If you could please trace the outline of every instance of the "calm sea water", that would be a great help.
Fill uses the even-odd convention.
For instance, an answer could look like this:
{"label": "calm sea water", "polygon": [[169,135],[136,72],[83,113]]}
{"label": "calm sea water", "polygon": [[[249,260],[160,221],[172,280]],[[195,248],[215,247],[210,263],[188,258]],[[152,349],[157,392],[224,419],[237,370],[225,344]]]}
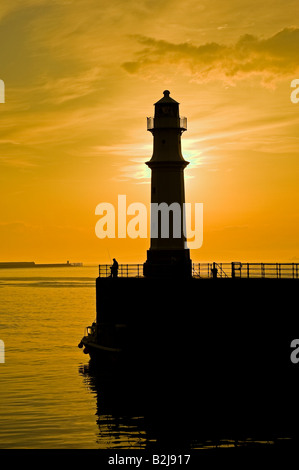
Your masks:
{"label": "calm sea water", "polygon": [[[183,399],[178,393],[173,407],[169,407],[169,397],[174,391],[152,383],[146,386],[147,394],[142,400],[137,376],[133,384],[114,376],[100,376],[91,366],[89,359],[77,346],[84,333],[84,329],[94,321],[96,313],[95,296],[95,281],[98,271],[97,267],[71,267],[67,268],[45,268],[0,270],[0,338],[5,344],[5,363],[0,365],[0,448],[13,449],[139,449],[154,447],[157,440],[167,436],[174,442],[188,436],[192,448],[214,447],[215,443],[188,435],[190,423],[197,429],[200,423],[200,415],[194,418],[187,393]],[[219,443],[224,446],[234,446],[234,441],[227,439]]]}
{"label": "calm sea water", "polygon": [[107,447],[109,443],[99,439],[99,428],[96,421],[96,393],[89,388],[88,382],[82,373],[89,360],[76,346],[84,333],[84,327],[90,324],[95,318],[95,279],[97,275],[97,267],[79,267],[75,268],[44,268],[0,270],[0,338],[5,344],[5,363],[0,365],[0,448],[92,448]]}

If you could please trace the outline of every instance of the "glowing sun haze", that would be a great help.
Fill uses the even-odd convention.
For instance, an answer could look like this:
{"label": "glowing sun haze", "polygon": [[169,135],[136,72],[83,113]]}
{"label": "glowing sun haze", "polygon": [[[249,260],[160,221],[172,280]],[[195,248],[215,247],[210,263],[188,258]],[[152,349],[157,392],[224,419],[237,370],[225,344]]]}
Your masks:
{"label": "glowing sun haze", "polygon": [[154,114],[153,103],[161,98],[163,90],[170,89],[171,97],[180,102],[180,115],[188,117],[188,130],[182,137],[183,156],[191,164],[185,169],[186,202],[203,202],[204,212],[203,246],[190,252],[193,261],[299,261],[299,106],[290,101],[291,81],[299,76],[298,48],[299,44],[298,1],[217,0],[199,1],[100,0],[13,0],[0,5],[0,77],[5,83],[5,103],[0,105],[0,175],[1,205],[0,238],[1,261],[64,262],[68,260],[89,263],[110,263],[109,255],[125,263],[145,261],[149,240],[113,239],[99,240],[95,234],[95,207],[102,202],[117,204],[117,194],[126,194],[128,202],[150,203],[150,173],[144,162],[151,158],[153,137],[146,130],[146,117]]}

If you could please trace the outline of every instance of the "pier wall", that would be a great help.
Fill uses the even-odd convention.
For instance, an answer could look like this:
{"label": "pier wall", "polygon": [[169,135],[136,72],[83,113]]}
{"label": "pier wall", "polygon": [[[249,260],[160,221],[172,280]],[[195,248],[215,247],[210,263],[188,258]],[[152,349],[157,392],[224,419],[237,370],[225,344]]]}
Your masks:
{"label": "pier wall", "polygon": [[299,335],[299,324],[296,303],[299,284],[297,280],[257,279],[219,279],[161,280],[139,278],[97,278],[97,322],[111,325],[112,336],[116,324],[126,325],[126,346],[129,352],[128,359],[148,381],[168,385],[172,383],[175,390],[181,389],[188,408],[188,397],[197,399],[204,404],[201,419],[217,423],[229,420],[238,426],[239,421],[250,423],[251,429],[257,426],[260,431],[264,426],[284,435],[294,432],[299,415],[297,404],[297,396],[299,384],[299,365],[291,362],[291,341]]}

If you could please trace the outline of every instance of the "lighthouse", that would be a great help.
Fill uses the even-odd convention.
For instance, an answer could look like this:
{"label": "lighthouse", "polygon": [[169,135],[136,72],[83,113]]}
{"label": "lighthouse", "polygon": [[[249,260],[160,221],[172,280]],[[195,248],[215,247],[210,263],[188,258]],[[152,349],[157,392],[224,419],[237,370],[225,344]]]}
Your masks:
{"label": "lighthouse", "polygon": [[151,170],[151,234],[150,247],[147,253],[147,259],[144,265],[144,276],[149,277],[164,277],[173,276],[191,277],[192,265],[189,250],[186,243],[186,235],[184,215],[185,192],[184,185],[184,170],[188,163],[182,156],[181,145],[181,134],[187,130],[187,119],[179,116],[179,103],[170,97],[170,91],[164,90],[164,95],[155,105],[155,112],[154,117],[147,118],[147,130],[153,134],[153,154],[151,160],[146,163]]}

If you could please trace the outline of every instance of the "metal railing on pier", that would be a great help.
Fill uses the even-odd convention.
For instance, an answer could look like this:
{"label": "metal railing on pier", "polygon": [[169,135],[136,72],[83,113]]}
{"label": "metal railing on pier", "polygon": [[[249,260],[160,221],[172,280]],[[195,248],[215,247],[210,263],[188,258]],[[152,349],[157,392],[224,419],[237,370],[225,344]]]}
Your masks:
{"label": "metal railing on pier", "polygon": [[[192,263],[192,277],[197,278],[211,278],[215,277],[219,278],[266,279],[299,279],[299,263],[243,263],[239,262],[225,263]],[[118,277],[126,278],[131,277],[143,277],[143,264],[120,264],[118,270]],[[111,276],[111,265],[99,265],[99,277],[103,277],[106,278]]]}
{"label": "metal railing on pier", "polygon": [[230,263],[193,263],[193,277],[202,278],[213,278],[213,270],[214,264],[217,271],[217,278],[243,278],[275,279],[299,279],[299,263],[249,263],[234,262]]}
{"label": "metal railing on pier", "polygon": [[[118,271],[118,277],[143,277],[143,264],[119,264]],[[111,275],[111,265],[99,265],[99,277],[110,277]]]}
{"label": "metal railing on pier", "polygon": [[233,277],[231,275],[231,263],[193,263],[192,266],[192,276],[196,278],[212,278],[213,274],[212,270],[214,266],[217,270],[217,278]]}

